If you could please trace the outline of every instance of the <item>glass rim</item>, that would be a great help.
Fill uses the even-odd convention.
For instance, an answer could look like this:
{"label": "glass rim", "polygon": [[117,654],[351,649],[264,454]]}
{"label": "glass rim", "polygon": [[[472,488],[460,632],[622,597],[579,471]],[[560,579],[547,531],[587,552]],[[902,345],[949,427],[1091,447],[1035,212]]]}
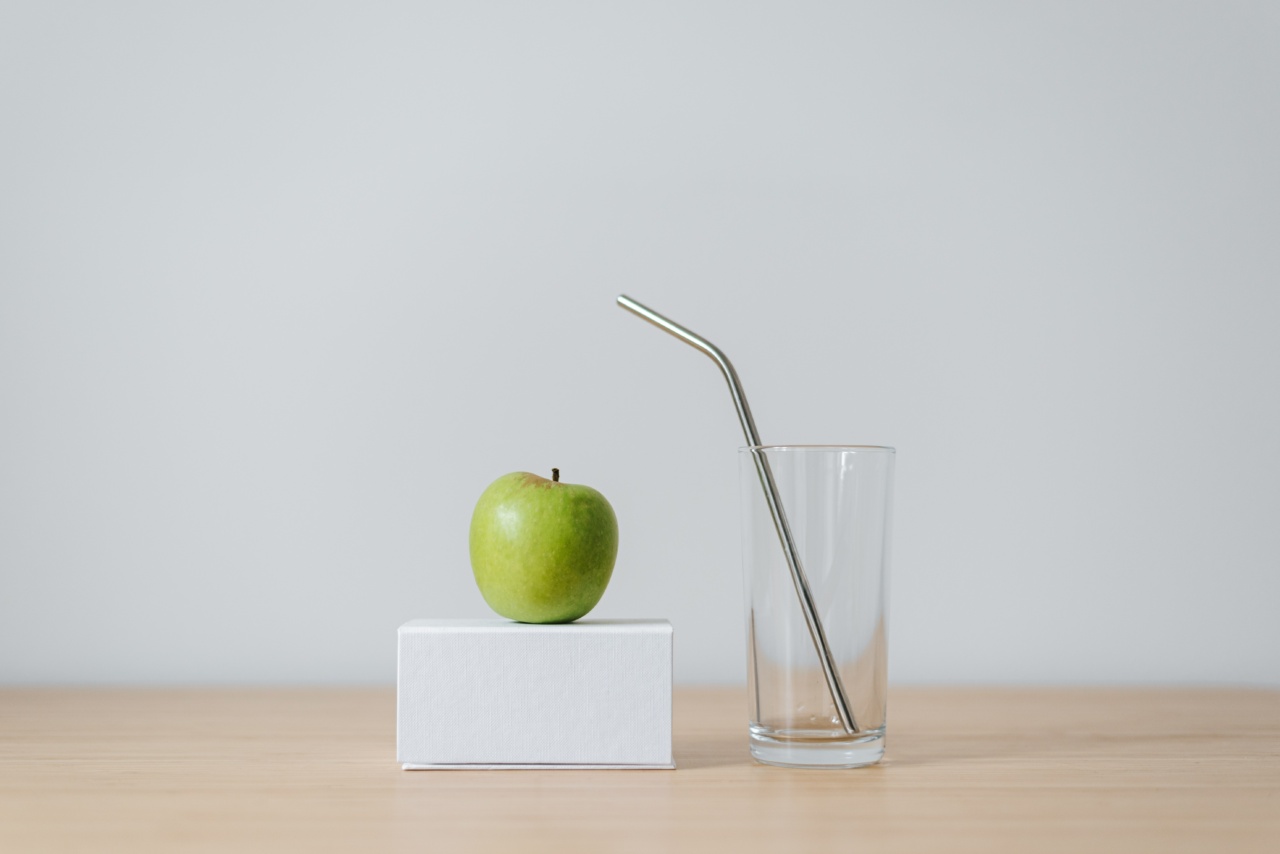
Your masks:
{"label": "glass rim", "polygon": [[763,444],[738,447],[740,452],[771,451],[804,451],[808,450],[827,451],[878,451],[892,453],[896,453],[896,449],[891,446],[864,444]]}

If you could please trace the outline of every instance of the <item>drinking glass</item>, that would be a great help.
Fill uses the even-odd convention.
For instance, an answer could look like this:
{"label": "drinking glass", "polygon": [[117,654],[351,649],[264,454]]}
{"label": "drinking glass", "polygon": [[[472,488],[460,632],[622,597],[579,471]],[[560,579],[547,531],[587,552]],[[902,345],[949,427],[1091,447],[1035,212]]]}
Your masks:
{"label": "drinking glass", "polygon": [[[894,449],[880,446],[753,446],[740,449],[739,460],[748,655],[749,740],[752,757],[766,764],[796,767],[849,768],[875,764],[883,756],[885,744],[887,659],[886,628]],[[781,535],[766,499],[765,468],[772,477],[821,626],[853,720],[851,733],[838,713],[811,627],[803,612]]]}

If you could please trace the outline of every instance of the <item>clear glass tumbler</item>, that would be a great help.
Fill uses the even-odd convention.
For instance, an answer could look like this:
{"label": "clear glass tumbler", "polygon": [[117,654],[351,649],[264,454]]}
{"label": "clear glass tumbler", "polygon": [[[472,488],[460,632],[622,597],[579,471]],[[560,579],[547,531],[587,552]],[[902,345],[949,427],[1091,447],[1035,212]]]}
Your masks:
{"label": "clear glass tumbler", "polygon": [[[880,446],[758,446],[739,449],[748,651],[749,739],[752,756],[763,763],[796,767],[849,768],[875,764],[884,755],[887,665],[886,628],[894,449]],[[799,598],[780,535],[766,498],[761,464],[770,470],[857,731],[849,733],[841,721]]]}

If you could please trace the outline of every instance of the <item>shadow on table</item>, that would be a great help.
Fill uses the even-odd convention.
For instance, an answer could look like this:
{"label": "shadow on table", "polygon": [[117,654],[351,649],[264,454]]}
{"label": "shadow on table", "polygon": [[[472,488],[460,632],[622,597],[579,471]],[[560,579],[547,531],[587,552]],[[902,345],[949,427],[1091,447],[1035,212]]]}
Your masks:
{"label": "shadow on table", "polygon": [[[976,764],[996,764],[1033,759],[1044,762],[1055,762],[1079,752],[1079,745],[1052,732],[999,736],[977,733],[946,738],[933,735],[905,734],[895,739],[890,739],[882,765],[889,767],[934,767],[941,766],[970,767]],[[1112,748],[1124,742],[1123,738],[1113,739]]]}
{"label": "shadow on table", "polygon": [[677,737],[672,745],[677,770],[689,770],[735,766],[745,766],[754,764],[749,753],[745,733],[740,735],[717,735],[697,737]]}

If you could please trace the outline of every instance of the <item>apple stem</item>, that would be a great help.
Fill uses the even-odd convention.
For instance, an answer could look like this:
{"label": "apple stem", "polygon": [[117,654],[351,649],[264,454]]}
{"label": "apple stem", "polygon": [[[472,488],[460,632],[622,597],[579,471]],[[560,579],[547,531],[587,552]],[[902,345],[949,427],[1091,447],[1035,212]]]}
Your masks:
{"label": "apple stem", "polygon": [[552,468],[552,482],[559,482],[559,468]]}

